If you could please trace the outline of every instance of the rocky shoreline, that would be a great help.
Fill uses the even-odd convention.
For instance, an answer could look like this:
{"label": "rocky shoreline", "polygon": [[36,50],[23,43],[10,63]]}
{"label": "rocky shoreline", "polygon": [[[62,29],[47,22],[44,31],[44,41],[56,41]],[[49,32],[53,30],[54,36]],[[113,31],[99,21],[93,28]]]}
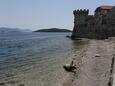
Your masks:
{"label": "rocky shoreline", "polygon": [[[69,72],[68,78],[67,76],[62,83],[60,81],[60,85],[58,86],[62,86],[62,84],[63,82],[63,86],[108,86],[112,86],[113,76],[113,69],[115,53],[115,37],[103,40],[85,39],[79,40],[83,45],[81,43],[81,48],[79,49],[74,50],[74,54],[72,59],[73,65],[73,66],[77,67],[73,70],[75,71]],[[5,81],[1,82],[0,81],[0,86],[11,86],[12,84],[15,85],[15,83],[19,86],[25,86],[24,83],[21,83],[17,81],[3,82]]]}
{"label": "rocky shoreline", "polygon": [[71,74],[70,78],[62,85],[65,86],[112,86],[112,75],[113,65],[112,67],[113,63],[114,55],[115,51],[114,53],[115,42],[115,38],[108,38],[110,39],[100,40],[95,40],[91,39],[93,40],[86,39],[84,40],[88,40],[88,44],[85,45],[81,50],[77,51],[76,50],[76,55],[73,55],[76,57],[73,57],[73,64],[76,68]]}

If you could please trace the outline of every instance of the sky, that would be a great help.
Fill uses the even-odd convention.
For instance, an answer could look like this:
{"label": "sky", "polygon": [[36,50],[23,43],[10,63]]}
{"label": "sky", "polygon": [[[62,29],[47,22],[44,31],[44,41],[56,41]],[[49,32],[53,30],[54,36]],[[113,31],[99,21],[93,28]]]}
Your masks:
{"label": "sky", "polygon": [[73,28],[73,10],[78,9],[88,9],[90,10],[90,14],[93,14],[96,7],[100,6],[101,5],[110,5],[114,6],[115,4],[115,0],[0,0],[0,27],[6,27],[15,28],[28,29],[35,30],[39,29],[54,28],[70,29],[71,31]]}

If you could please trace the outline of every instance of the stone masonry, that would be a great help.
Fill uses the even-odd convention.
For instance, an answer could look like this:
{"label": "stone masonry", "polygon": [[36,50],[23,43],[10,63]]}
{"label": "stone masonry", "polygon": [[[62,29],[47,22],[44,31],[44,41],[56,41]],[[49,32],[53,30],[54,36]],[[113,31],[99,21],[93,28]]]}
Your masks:
{"label": "stone masonry", "polygon": [[84,38],[99,39],[104,39],[110,37],[115,36],[115,7],[113,6],[101,6],[97,8],[96,7],[95,14],[93,15],[89,15],[89,10],[87,9],[74,10],[73,12],[74,16],[74,26],[72,34],[72,39],[77,38]]}

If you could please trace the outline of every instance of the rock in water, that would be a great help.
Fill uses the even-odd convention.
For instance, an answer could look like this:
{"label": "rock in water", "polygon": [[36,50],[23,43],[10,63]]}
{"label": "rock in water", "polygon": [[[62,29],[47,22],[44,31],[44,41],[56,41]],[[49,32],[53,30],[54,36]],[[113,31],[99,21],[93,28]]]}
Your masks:
{"label": "rock in water", "polygon": [[66,64],[63,66],[65,70],[69,72],[74,72],[72,71],[76,68],[75,67],[69,64]]}

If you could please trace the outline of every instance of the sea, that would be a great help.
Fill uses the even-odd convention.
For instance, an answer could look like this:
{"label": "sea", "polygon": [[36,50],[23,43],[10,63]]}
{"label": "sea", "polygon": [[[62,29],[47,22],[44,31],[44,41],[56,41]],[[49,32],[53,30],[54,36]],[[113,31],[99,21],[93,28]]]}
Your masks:
{"label": "sea", "polygon": [[4,86],[62,86],[63,84],[69,76],[70,73],[66,72],[63,68],[63,65],[68,64],[70,64],[72,59],[74,56],[76,50],[78,50],[81,43],[78,42],[66,37],[67,35],[71,35],[71,33],[69,32],[58,33],[56,32],[32,32],[14,31],[1,31],[0,34],[0,84],[2,84]]}

